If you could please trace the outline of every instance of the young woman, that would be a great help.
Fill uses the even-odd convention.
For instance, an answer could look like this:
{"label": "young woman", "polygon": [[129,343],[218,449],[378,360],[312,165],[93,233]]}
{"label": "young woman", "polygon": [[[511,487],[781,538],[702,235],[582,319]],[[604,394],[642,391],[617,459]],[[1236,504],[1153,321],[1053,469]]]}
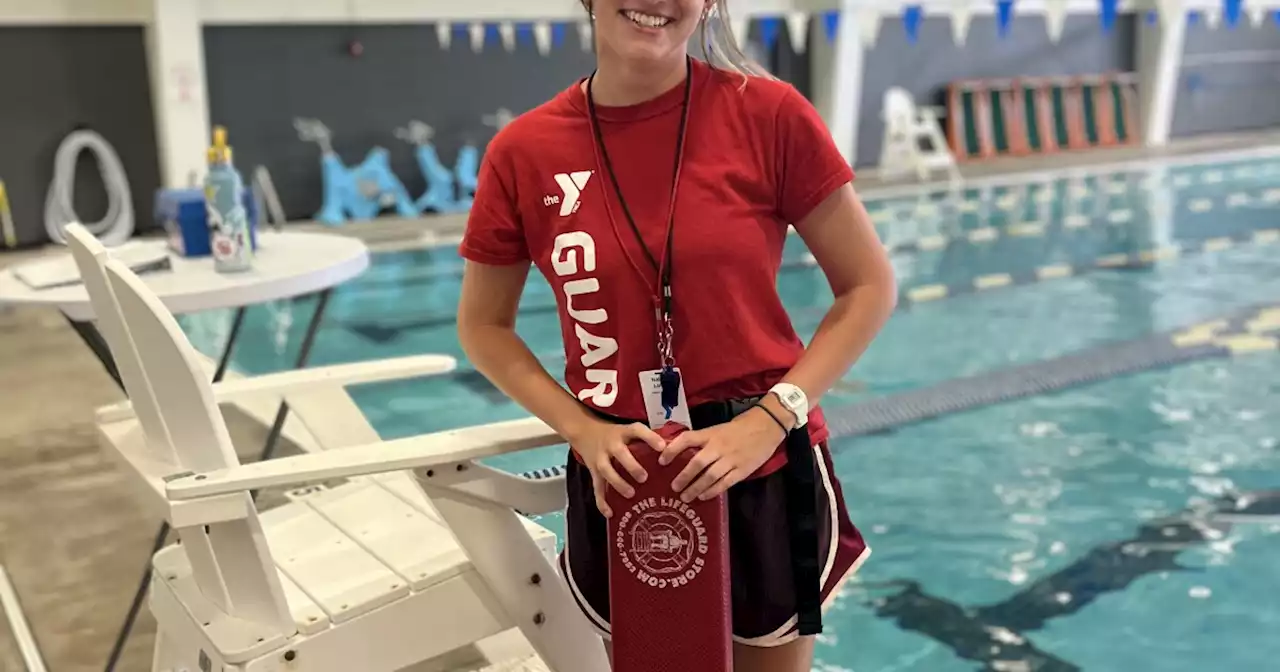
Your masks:
{"label": "young woman", "polygon": [[[560,567],[588,620],[609,639],[606,488],[630,498],[635,492],[621,472],[642,483],[649,477],[626,450],[629,442],[642,439],[668,461],[685,449],[700,449],[670,485],[686,501],[728,493],[736,671],[809,671],[822,608],[870,551],[848,517],[825,442],[828,433],[817,401],[863,352],[894,308],[897,291],[889,262],[851,183],[853,175],[815,110],[796,90],[751,65],[731,39],[725,0],[582,0],[596,25],[597,71],[503,129],[487,149],[461,253],[467,261],[459,309],[459,336],[470,361],[502,391],[560,433],[569,442],[566,544]],[[775,287],[788,225],[795,226],[829,280],[835,301],[807,349],[795,332]],[[540,365],[513,327],[531,261],[556,292],[566,354],[565,389]],[[654,432],[669,412],[692,429],[667,444]],[[686,56],[693,33],[701,33],[705,59]]]}

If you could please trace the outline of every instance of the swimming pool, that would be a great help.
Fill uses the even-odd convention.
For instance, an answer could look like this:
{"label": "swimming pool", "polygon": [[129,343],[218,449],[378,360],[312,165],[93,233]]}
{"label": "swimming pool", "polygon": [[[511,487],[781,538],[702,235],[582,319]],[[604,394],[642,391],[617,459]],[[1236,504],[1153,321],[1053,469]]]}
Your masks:
{"label": "swimming pool", "polygon": [[[952,415],[880,435],[836,439],[832,447],[852,513],[876,552],[837,601],[818,651],[818,670],[1163,670],[1258,669],[1279,653],[1280,501],[1264,499],[1245,515],[1214,523],[1152,522],[1233,492],[1280,492],[1280,353],[1259,353],[1228,360],[1206,360]],[[1014,185],[877,200],[867,204],[893,254],[905,300],[878,340],[824,403],[829,409],[1168,330],[1280,298],[1280,158],[1260,157],[1186,166],[1154,165],[1109,173],[1051,176]],[[453,320],[462,264],[452,247],[379,254],[368,274],[335,292],[312,355],[315,364],[441,351],[461,357]],[[352,394],[385,438],[523,416],[464,364],[452,377],[360,388]],[[313,301],[275,303],[249,311],[232,365],[248,373],[280,370],[292,362]],[[793,236],[778,287],[801,335],[810,336],[832,298],[821,275]],[[533,277],[516,327],[553,373],[562,366],[560,335],[549,287]],[[218,351],[229,322],[226,312],[183,317],[192,342],[210,355]],[[519,471],[555,464],[563,452],[551,449],[504,458],[500,466]]]}

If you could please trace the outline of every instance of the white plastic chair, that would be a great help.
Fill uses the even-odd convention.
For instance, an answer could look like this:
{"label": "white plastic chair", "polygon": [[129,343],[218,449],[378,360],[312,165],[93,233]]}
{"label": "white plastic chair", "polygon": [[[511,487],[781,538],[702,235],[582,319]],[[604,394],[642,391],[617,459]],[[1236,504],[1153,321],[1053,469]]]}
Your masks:
{"label": "white plastic chair", "polygon": [[[552,567],[554,535],[515,512],[543,513],[564,507],[564,485],[558,478],[534,482],[472,463],[472,459],[561,442],[543,422],[527,420],[317,453],[300,463],[293,457],[240,467],[206,374],[172,315],[136,275],[109,255],[81,226],[71,226],[67,237],[98,316],[115,315],[117,328],[105,327],[138,419],[100,425],[103,442],[134,476],[145,501],[173,525],[181,541],[155,554],[149,606],[158,624],[153,670],[212,669],[248,672],[274,670],[391,672],[422,664],[517,627],[546,665],[533,659],[500,669],[586,672],[607,669],[603,650]],[[365,479],[260,513],[248,493],[254,489],[394,472],[418,467],[420,486],[408,479]]]}
{"label": "white plastic chair", "polygon": [[949,179],[956,182],[959,178],[958,168],[944,137],[939,116],[944,113],[936,108],[928,106],[918,106],[909,92],[900,87],[891,87],[885,92],[883,114],[884,132],[879,169],[882,176],[890,177],[913,173],[921,180],[927,179],[931,171],[938,169],[946,171]]}

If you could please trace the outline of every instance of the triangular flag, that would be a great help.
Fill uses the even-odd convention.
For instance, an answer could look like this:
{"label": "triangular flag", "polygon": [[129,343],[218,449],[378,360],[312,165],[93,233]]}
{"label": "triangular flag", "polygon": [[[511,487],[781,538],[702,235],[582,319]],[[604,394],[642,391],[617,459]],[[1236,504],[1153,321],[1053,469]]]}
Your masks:
{"label": "triangular flag", "polygon": [[546,56],[550,54],[553,44],[553,32],[551,23],[541,21],[534,24],[533,29],[534,39],[540,54]]}
{"label": "triangular flag", "polygon": [[913,44],[918,41],[920,28],[923,18],[923,9],[918,5],[909,5],[904,8],[903,13],[902,21],[908,42]]}
{"label": "triangular flag", "polygon": [[749,40],[750,18],[739,16],[731,20],[731,29],[734,37],[739,47],[745,50]]}
{"label": "triangular flag", "polygon": [[1280,25],[1280,9],[1278,9],[1273,11],[1272,16],[1274,22],[1278,25]]}
{"label": "triangular flag", "polygon": [[797,53],[804,53],[807,49],[808,32],[811,18],[809,14],[805,12],[790,12],[786,18],[791,48]]}
{"label": "triangular flag", "polygon": [[[1185,12],[1182,0],[1157,0],[1157,10],[1160,15],[1160,19],[1163,24],[1170,25],[1175,23],[1183,18]],[[1196,15],[1193,14],[1188,17],[1188,21]]]}
{"label": "triangular flag", "polygon": [[1262,26],[1266,17],[1266,9],[1258,4],[1262,0],[1252,0],[1252,4],[1247,8],[1247,12],[1250,18],[1251,25],[1256,28]]}
{"label": "triangular flag", "polygon": [[558,47],[562,46],[567,36],[567,25],[561,22],[557,22],[551,25],[551,33],[553,46]]}
{"label": "triangular flag", "polygon": [[998,36],[1003,37],[1008,35],[1013,16],[1013,0],[997,0],[997,28]]}
{"label": "triangular flag", "polygon": [[592,22],[584,20],[578,23],[579,35],[582,50],[589,52],[594,51],[594,31]]}
{"label": "triangular flag", "polygon": [[533,24],[528,22],[519,22],[515,24],[516,42],[519,45],[527,45],[535,43],[535,37],[533,33]]}
{"label": "triangular flag", "polygon": [[469,25],[470,41],[473,51],[477,53],[482,52],[484,47],[486,34],[486,28],[484,24],[480,22],[474,22]]}
{"label": "triangular flag", "polygon": [[837,10],[830,10],[824,16],[824,20],[825,36],[829,42],[834,41],[838,34],[840,19],[840,12]]}
{"label": "triangular flag", "polygon": [[516,42],[516,33],[514,24],[508,21],[504,21],[499,24],[498,28],[500,37],[505,50],[510,53],[515,50]]}
{"label": "triangular flag", "polygon": [[775,17],[765,17],[760,20],[761,36],[762,43],[767,52],[771,53],[775,46],[778,40],[781,27],[781,20]]}
{"label": "triangular flag", "polygon": [[1239,24],[1242,13],[1242,0],[1224,0],[1224,7],[1223,11],[1226,24],[1230,29],[1236,28]]}
{"label": "triangular flag", "polygon": [[1151,10],[1146,13],[1145,17],[1147,25],[1156,25],[1159,21],[1159,12],[1155,10]]}
{"label": "triangular flag", "polygon": [[869,48],[874,46],[879,32],[881,21],[881,10],[873,6],[864,6],[857,10],[857,23],[862,40],[865,48]]}
{"label": "triangular flag", "polygon": [[1116,23],[1118,8],[1117,0],[1101,0],[1100,15],[1102,28],[1104,33],[1110,33],[1113,29]]}
{"label": "triangular flag", "polygon": [[452,42],[453,26],[447,22],[438,22],[435,27],[439,47],[444,50],[449,50]]}
{"label": "triangular flag", "polygon": [[[1046,32],[1052,44],[1056,44],[1060,42],[1064,30],[1067,13],[1067,0],[1045,0],[1045,18]],[[1114,4],[1115,0],[1103,0],[1104,4],[1109,1]]]}
{"label": "triangular flag", "polygon": [[951,25],[954,43],[958,46],[963,46],[966,42],[972,18],[972,10],[968,3],[963,0],[951,7]]}
{"label": "triangular flag", "polygon": [[1206,8],[1203,12],[1206,26],[1211,29],[1215,29],[1220,25],[1221,13],[1217,8]]}

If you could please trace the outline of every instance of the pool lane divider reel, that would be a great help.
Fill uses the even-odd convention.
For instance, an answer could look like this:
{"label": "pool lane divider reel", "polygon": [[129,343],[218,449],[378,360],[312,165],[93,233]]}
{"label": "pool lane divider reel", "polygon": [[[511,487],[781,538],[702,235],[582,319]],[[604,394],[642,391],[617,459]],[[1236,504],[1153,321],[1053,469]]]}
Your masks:
{"label": "pool lane divider reel", "polygon": [[1137,77],[1132,73],[1107,73],[1064,77],[1031,77],[1007,79],[969,79],[952,82],[947,91],[948,142],[957,161],[968,162],[1134,145],[1139,142],[1136,93]]}
{"label": "pool lane divider reel", "polygon": [[[696,448],[684,451],[668,465],[659,465],[660,453],[642,441],[632,442],[629,450],[649,476],[643,484],[635,484],[635,495],[628,500],[610,489],[606,499],[614,515],[608,519],[610,610],[613,672],[732,672],[732,623],[727,496],[684,504],[670,485],[696,452]],[[671,422],[657,432],[669,442],[686,429]],[[626,470],[620,473],[631,482]]]}

